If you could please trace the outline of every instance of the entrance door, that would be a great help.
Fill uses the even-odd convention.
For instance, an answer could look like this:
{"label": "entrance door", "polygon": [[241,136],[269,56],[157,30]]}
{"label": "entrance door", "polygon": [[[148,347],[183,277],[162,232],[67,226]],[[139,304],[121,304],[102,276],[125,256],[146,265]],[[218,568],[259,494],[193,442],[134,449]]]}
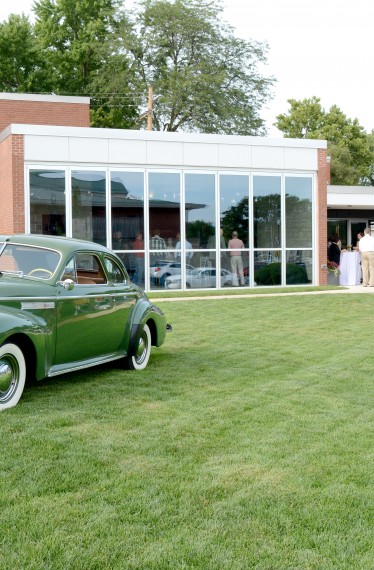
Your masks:
{"label": "entrance door", "polygon": [[368,226],[366,221],[351,221],[350,225],[351,235],[351,244],[354,248],[357,244],[357,234],[360,232],[364,233],[364,229]]}

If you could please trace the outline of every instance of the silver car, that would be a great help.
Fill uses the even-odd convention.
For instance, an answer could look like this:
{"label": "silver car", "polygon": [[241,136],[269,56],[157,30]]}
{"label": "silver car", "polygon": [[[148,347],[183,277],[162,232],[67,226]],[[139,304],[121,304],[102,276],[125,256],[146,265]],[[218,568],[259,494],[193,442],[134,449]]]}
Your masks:
{"label": "silver car", "polygon": [[[196,268],[189,272],[186,272],[186,288],[215,288],[217,285],[217,268],[205,267],[203,268]],[[169,289],[182,289],[182,275],[174,275],[165,279],[165,287]],[[222,268],[221,271],[221,287],[233,285],[234,279],[232,273],[227,270]]]}

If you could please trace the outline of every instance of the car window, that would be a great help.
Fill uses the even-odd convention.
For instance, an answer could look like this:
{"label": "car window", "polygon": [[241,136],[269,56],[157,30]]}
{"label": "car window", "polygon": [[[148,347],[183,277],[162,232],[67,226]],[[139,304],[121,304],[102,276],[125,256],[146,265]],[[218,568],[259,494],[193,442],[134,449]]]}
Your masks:
{"label": "car window", "polygon": [[67,279],[72,279],[75,283],[83,285],[94,285],[106,283],[106,276],[99,258],[95,254],[85,253],[78,253],[69,260],[64,269],[62,275],[62,280]]}
{"label": "car window", "polygon": [[110,281],[115,284],[124,283],[128,281],[127,275],[125,274],[124,270],[117,261],[105,256],[104,261],[107,273]]}
{"label": "car window", "polygon": [[60,253],[49,249],[15,244],[7,244],[0,254],[0,270],[11,272],[19,272],[25,275],[41,279],[49,279],[55,272],[60,259]]}

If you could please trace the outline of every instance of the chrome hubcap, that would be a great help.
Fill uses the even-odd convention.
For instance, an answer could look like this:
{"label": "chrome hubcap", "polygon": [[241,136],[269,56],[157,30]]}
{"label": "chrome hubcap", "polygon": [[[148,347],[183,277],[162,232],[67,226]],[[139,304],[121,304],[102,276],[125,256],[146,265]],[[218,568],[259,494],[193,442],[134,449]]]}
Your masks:
{"label": "chrome hubcap", "polygon": [[139,365],[143,362],[146,357],[147,353],[147,337],[145,333],[143,332],[139,340],[139,343],[137,348],[136,357],[136,361]]}
{"label": "chrome hubcap", "polygon": [[16,359],[11,355],[4,355],[0,360],[0,401],[5,401],[9,399],[14,391],[17,385],[17,381],[19,373],[18,364]]}

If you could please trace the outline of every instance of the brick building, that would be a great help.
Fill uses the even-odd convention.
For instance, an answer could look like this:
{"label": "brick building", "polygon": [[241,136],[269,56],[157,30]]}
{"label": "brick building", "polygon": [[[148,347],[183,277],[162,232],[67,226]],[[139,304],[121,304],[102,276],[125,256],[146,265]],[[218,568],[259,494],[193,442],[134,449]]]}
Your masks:
{"label": "brick building", "polygon": [[[141,285],[148,290],[164,285],[155,276],[155,265],[174,266],[172,273],[182,274],[180,288],[185,282],[189,267],[208,268],[218,289],[223,283],[218,276],[230,268],[230,251],[227,245],[235,229],[244,243],[243,258],[245,281],[247,286],[266,285],[324,284],[326,280],[327,208],[327,187],[329,175],[325,141],[120,130],[89,128],[89,98],[5,94],[0,94],[0,191],[1,201],[0,234],[22,232],[66,235],[103,243],[116,250],[136,279],[136,263],[142,258],[143,268]],[[157,229],[164,240],[161,257],[151,240]],[[136,237],[144,247],[134,253]],[[273,277],[267,283],[265,274]]]}

